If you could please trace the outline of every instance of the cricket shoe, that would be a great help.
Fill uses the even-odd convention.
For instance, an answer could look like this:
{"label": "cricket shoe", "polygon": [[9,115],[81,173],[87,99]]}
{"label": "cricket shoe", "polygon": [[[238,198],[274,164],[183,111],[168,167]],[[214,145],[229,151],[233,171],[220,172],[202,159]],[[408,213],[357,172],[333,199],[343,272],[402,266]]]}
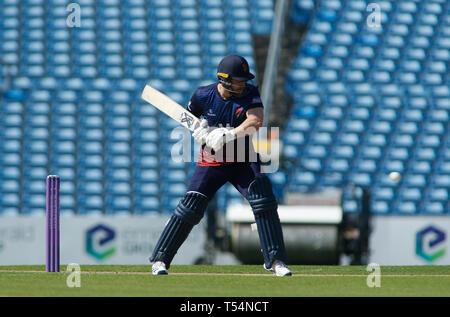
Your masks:
{"label": "cricket shoe", "polygon": [[286,264],[279,260],[276,260],[270,269],[265,268],[265,264],[263,265],[266,270],[269,271],[274,272],[276,276],[292,276],[292,273]]}
{"label": "cricket shoe", "polygon": [[152,266],[152,274],[155,275],[167,275],[168,273],[165,263],[161,261],[156,261]]}

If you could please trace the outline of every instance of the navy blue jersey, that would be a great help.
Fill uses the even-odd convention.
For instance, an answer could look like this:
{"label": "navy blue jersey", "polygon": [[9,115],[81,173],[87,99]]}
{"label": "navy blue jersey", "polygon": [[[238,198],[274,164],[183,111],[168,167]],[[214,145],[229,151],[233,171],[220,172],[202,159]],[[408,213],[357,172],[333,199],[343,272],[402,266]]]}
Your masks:
{"label": "navy blue jersey", "polygon": [[259,107],[263,107],[261,99],[257,88],[252,85],[247,85],[247,91],[245,92],[243,97],[224,100],[220,95],[217,88],[217,82],[197,89],[192,96],[187,108],[191,113],[198,117],[203,116],[208,122],[208,126],[219,127],[225,127],[228,125],[231,127],[238,127],[246,118],[246,112],[250,109]]}
{"label": "navy blue jersey", "polygon": [[[263,107],[259,92],[255,86],[247,84],[246,90],[242,97],[237,97],[225,100],[221,97],[218,91],[217,83],[199,87],[192,96],[187,108],[191,113],[198,117],[202,117],[206,119],[210,127],[237,127],[244,122],[247,117],[246,113],[249,109]],[[211,152],[203,146],[199,159],[199,165],[220,165],[230,163],[230,159],[226,158],[226,153],[223,153],[222,162],[217,162],[217,156],[211,155]],[[253,151],[253,147],[247,136],[246,139],[246,152]]]}

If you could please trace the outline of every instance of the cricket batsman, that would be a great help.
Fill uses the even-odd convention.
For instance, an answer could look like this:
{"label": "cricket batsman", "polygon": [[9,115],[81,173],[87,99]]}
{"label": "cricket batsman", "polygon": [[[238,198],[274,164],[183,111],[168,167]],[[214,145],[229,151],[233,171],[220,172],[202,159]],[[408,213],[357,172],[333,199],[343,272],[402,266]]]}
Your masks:
{"label": "cricket batsman", "polygon": [[[288,267],[282,229],[277,210],[278,204],[272,190],[272,186],[268,177],[260,171],[260,162],[258,154],[254,160],[250,159],[254,151],[250,136],[262,126],[264,113],[261,99],[257,88],[247,82],[255,77],[250,71],[248,63],[243,57],[236,55],[228,55],[221,60],[217,69],[218,82],[198,88],[192,96],[187,108],[194,116],[203,117],[200,125],[193,133],[194,139],[202,145],[196,168],[185,195],[179,203],[164,229],[149,261],[153,262],[152,271],[154,275],[168,274],[168,270],[175,255],[195,225],[201,221],[208,203],[225,183],[230,182],[247,200],[252,208],[257,226],[264,262],[264,268],[278,276],[288,276],[293,275]],[[227,152],[233,152],[231,160]],[[229,151],[230,146],[234,147],[234,151]],[[236,156],[245,157],[238,160]]]}

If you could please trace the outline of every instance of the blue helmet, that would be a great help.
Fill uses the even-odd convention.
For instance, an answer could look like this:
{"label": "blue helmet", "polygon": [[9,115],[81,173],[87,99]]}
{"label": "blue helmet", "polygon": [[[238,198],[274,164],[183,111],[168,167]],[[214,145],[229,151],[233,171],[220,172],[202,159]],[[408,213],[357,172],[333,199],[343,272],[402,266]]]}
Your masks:
{"label": "blue helmet", "polygon": [[239,81],[246,81],[254,79],[255,77],[249,70],[249,65],[245,58],[241,56],[237,55],[228,55],[221,60],[218,67],[217,74],[220,80],[221,78],[227,81],[231,82],[231,79]]}

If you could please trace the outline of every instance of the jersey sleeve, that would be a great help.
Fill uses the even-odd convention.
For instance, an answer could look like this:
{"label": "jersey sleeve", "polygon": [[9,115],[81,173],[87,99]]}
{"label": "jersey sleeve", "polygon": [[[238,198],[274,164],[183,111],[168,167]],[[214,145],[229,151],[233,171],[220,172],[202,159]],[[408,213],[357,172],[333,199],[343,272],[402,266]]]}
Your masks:
{"label": "jersey sleeve", "polygon": [[197,94],[197,90],[192,96],[186,108],[188,108],[186,109],[194,115],[194,116],[199,117],[202,115],[203,115],[203,108],[201,104],[199,102]]}
{"label": "jersey sleeve", "polygon": [[250,101],[247,106],[246,108],[246,112],[247,111],[254,108],[259,108],[259,107],[263,108],[263,104],[259,93],[257,88],[255,87],[252,91],[249,96]]}

